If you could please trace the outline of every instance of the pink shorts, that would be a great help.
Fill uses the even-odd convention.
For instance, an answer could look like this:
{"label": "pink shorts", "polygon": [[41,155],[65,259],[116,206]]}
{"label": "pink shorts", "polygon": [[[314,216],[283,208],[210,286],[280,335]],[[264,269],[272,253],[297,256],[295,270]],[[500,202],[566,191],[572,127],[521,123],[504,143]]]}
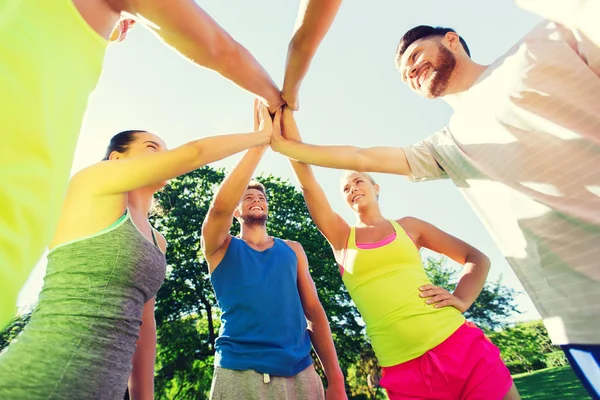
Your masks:
{"label": "pink shorts", "polygon": [[470,322],[466,322],[441,344],[430,350],[418,358],[390,367],[383,367],[380,385],[387,390],[390,400],[418,400],[500,400],[507,394],[513,383],[510,372],[501,360],[499,349],[484,335],[483,331]]}

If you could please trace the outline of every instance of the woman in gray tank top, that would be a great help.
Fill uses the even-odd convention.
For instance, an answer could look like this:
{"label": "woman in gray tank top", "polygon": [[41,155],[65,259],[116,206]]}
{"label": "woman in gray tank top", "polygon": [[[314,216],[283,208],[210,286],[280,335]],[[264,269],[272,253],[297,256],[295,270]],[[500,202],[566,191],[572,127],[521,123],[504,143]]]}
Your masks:
{"label": "woman in gray tank top", "polygon": [[[266,107],[255,103],[255,128],[253,133],[224,135],[202,138],[169,151],[159,136],[143,131],[124,131],[113,137],[103,161],[79,172],[71,179],[55,237],[49,247],[47,271],[37,305],[27,326],[0,356],[0,399],[20,400],[53,399],[122,399],[128,386],[131,400],[153,398],[156,337],[154,314],[154,298],[165,277],[165,239],[150,226],[148,215],[154,193],[165,185],[167,180],[248,148],[268,144],[274,127]],[[280,126],[277,112],[275,126]]]}

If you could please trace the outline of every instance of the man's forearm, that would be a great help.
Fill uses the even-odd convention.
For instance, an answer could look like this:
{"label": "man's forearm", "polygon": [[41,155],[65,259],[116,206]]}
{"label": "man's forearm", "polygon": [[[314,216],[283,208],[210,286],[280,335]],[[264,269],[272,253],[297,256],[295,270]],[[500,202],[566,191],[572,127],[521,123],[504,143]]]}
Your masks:
{"label": "man's forearm", "polygon": [[336,350],[332,338],[330,327],[325,312],[322,307],[320,311],[316,312],[309,324],[309,332],[311,341],[322,364],[328,381],[328,386],[337,385],[344,385],[344,377],[338,362]]}
{"label": "man's forearm", "polygon": [[341,4],[341,0],[302,0],[298,14],[296,25],[296,29],[289,45],[286,63],[286,70],[283,90],[285,95],[286,92],[295,93],[299,90],[300,85],[308,70],[312,60],[319,46],[330,27],[338,11]]}
{"label": "man's forearm", "polygon": [[249,150],[244,154],[242,158],[227,175],[223,181],[214,199],[212,207],[214,211],[230,214],[233,213],[245,191],[259,162],[266,151],[266,146],[261,146]]}
{"label": "man's forearm", "polygon": [[358,169],[359,166],[357,160],[361,149],[353,146],[318,146],[292,140],[284,140],[279,144],[275,150],[280,153],[293,160],[313,165],[330,168],[343,169]]}
{"label": "man's forearm", "polygon": [[246,90],[264,99],[266,103],[273,111],[283,104],[278,87],[260,64],[243,46],[238,43],[192,0],[171,0],[167,2],[160,0],[129,0],[125,10],[150,22],[148,26],[165,42],[193,62],[217,72]]}

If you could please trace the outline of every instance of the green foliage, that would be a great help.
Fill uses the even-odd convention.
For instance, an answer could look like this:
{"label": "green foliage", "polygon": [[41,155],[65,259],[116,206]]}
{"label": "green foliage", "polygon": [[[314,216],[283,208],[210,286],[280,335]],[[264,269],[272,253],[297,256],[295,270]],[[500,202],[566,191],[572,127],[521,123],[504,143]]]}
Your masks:
{"label": "green foliage", "polygon": [[22,331],[29,321],[32,313],[31,311],[23,314],[17,314],[11,322],[0,334],[0,352]]}
{"label": "green foliage", "polygon": [[514,376],[514,382],[518,389],[523,400],[591,400],[591,399],[570,367],[561,367],[557,368],[546,369],[518,376]]}
{"label": "green foliage", "polygon": [[[500,276],[497,281],[486,284],[477,299],[469,309],[464,313],[465,317],[487,332],[493,331],[506,325],[507,318],[512,314],[518,311],[514,298],[515,294],[515,290],[502,285]],[[429,257],[424,260],[426,273],[433,284],[442,287],[451,292],[455,290],[458,279],[460,275],[459,271],[447,265],[445,257],[437,259]]]}
{"label": "green foliage", "polygon": [[[204,398],[210,389],[213,369],[214,342],[218,334],[218,319],[219,313],[213,290],[209,280],[208,267],[200,249],[200,232],[202,223],[209,208],[215,190],[225,176],[224,171],[205,167],[173,180],[157,196],[158,209],[162,211],[153,217],[153,223],[163,234],[168,242],[167,257],[169,265],[167,278],[157,296],[156,311],[158,346],[156,376],[156,398],[175,399]],[[262,176],[257,179],[265,185],[269,201],[270,214],[267,224],[270,235],[300,242],[306,252],[320,299],[328,315],[341,366],[344,371],[357,362],[366,339],[363,328],[357,321],[359,316],[342,284],[338,269],[329,246],[313,224],[301,194],[290,183],[271,176]],[[231,233],[239,233],[239,225],[235,221]]]}
{"label": "green foliage", "polygon": [[500,348],[502,357],[512,374],[534,371],[548,367],[561,366],[567,365],[567,361],[563,353],[557,346],[553,346],[544,325],[541,321],[534,321],[516,324],[515,326],[508,327],[501,331],[492,333],[490,337],[493,343]]}

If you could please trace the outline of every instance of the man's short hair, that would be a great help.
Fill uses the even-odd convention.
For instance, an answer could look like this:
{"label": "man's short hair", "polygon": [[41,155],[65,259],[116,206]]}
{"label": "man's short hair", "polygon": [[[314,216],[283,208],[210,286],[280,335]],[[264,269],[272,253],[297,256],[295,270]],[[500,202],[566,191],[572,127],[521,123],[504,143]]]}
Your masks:
{"label": "man's short hair", "polygon": [[264,185],[262,183],[253,180],[249,182],[249,183],[246,190],[253,189],[260,191],[265,197],[266,199],[267,197],[266,190]]}
{"label": "man's short hair", "polygon": [[[399,68],[401,58],[409,46],[414,42],[421,39],[434,36],[443,36],[450,32],[457,33],[453,28],[435,27],[425,25],[421,25],[411,29],[404,34],[398,45],[396,53],[396,67]],[[464,39],[459,34],[459,40],[468,56],[471,57],[470,51]]]}

